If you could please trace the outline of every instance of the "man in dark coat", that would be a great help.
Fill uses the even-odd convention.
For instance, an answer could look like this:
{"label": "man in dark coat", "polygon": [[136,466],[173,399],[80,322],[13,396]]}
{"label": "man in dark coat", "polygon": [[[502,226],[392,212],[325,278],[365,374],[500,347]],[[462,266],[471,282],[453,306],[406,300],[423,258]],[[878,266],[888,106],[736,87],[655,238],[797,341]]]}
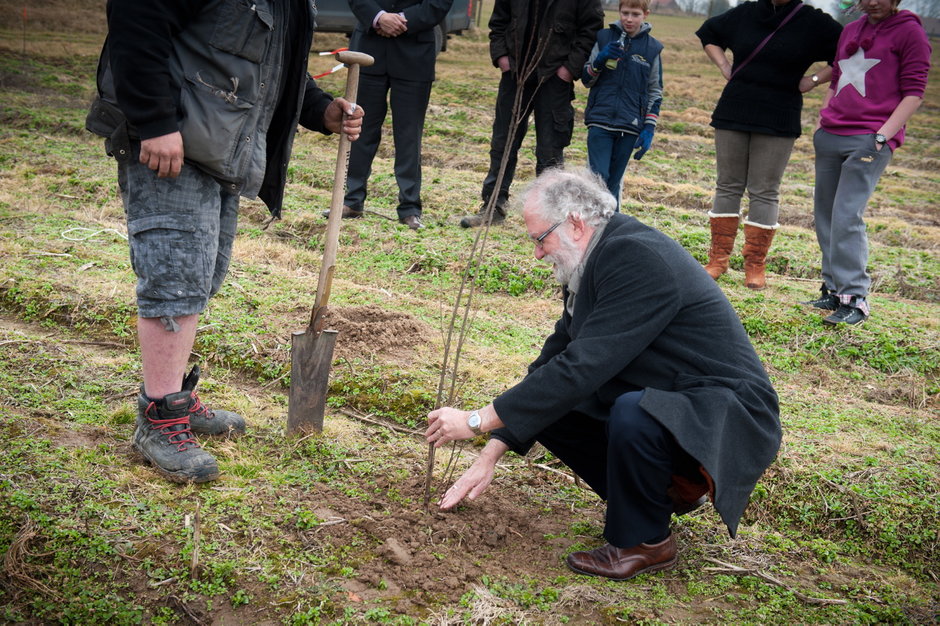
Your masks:
{"label": "man in dark coat", "polygon": [[360,139],[351,146],[347,190],[344,201],[343,218],[362,217],[372,163],[381,140],[382,128],[390,101],[392,111],[395,158],[394,172],[399,189],[397,212],[399,221],[413,230],[422,229],[421,176],[421,145],[426,111],[434,78],[437,49],[434,28],[445,18],[454,0],[350,0],[350,7],[359,22],[350,39],[350,49],[370,54],[376,60],[373,65],[361,69],[358,103],[370,112],[363,123]]}
{"label": "man in dark coat", "polygon": [[576,571],[620,580],[670,567],[676,563],[676,543],[669,530],[670,515],[686,509],[707,491],[733,537],[755,483],[775,457],[781,438],[777,396],[733,308],[713,280],[678,243],[631,217],[614,213],[615,202],[600,179],[591,173],[552,169],[538,177],[524,196],[523,215],[537,258],[551,261],[563,288],[564,311],[525,378],[481,410],[468,412],[446,407],[430,413],[426,438],[437,446],[487,431],[492,434],[479,458],[442,497],[440,507],[448,510],[465,498],[476,499],[491,482],[496,461],[508,450],[524,454],[537,440],[569,466],[608,503],[604,536],[609,543],[599,549],[569,554],[568,565]]}
{"label": "man in dark coat", "polygon": [[[574,119],[574,81],[579,78],[594,44],[597,32],[604,27],[604,14],[599,0],[496,0],[489,24],[490,53],[493,65],[501,70],[490,147],[490,166],[482,186],[483,206],[477,214],[464,217],[459,224],[465,228],[482,226],[486,221],[488,204],[492,195],[496,194],[492,219],[494,223],[503,221],[517,160],[517,154],[525,135],[529,116],[534,113],[536,140],[536,174],[564,163],[564,150],[571,142]],[[506,167],[501,180],[499,176],[502,161],[508,151]],[[514,116],[520,122],[514,134],[509,137]],[[514,110],[517,101],[522,105],[519,111]],[[517,99],[517,89],[523,90]]]}

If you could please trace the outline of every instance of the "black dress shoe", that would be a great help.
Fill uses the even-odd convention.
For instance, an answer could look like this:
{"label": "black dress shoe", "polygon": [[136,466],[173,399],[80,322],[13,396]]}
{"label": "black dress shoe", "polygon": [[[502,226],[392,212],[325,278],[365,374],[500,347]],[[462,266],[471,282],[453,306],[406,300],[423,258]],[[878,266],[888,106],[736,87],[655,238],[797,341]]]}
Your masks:
{"label": "black dress shoe", "polygon": [[[361,210],[355,210],[345,205],[342,207],[342,211],[341,215],[342,219],[355,219],[363,217],[364,212]],[[322,213],[323,217],[329,218],[330,213],[330,209]]]}
{"label": "black dress shoe", "polygon": [[424,226],[420,219],[420,216],[416,215],[411,215],[399,219],[399,222],[405,225],[412,230],[419,230],[424,228]]}

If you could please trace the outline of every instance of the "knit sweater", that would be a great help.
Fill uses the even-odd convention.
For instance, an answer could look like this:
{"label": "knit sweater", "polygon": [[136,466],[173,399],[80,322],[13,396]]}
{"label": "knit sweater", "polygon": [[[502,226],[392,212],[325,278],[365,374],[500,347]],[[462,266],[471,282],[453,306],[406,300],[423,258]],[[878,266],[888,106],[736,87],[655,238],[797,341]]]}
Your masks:
{"label": "knit sweater", "polygon": [[[832,64],[841,26],[824,11],[804,5],[791,20],[774,34],[762,50],[728,81],[713,113],[712,126],[720,129],[762,133],[776,136],[797,137],[801,134],[802,95],[799,90],[799,82],[811,64],[824,61]],[[770,0],[744,3],[722,14],[706,20],[696,34],[704,45],[712,44],[732,51],[734,59],[733,72],[754,51],[765,37],[774,31],[790,12],[798,9],[802,4],[796,0],[781,6],[774,6]]]}
{"label": "knit sweater", "polygon": [[[847,25],[840,39],[830,88],[833,92],[827,107],[821,111],[821,126],[825,131],[838,135],[852,135],[876,133],[905,96],[924,96],[930,64],[931,47],[919,18],[909,11],[901,11],[876,25],[870,24],[866,15]],[[889,138],[888,144],[893,151],[903,143],[906,130],[902,127],[894,137]]]}

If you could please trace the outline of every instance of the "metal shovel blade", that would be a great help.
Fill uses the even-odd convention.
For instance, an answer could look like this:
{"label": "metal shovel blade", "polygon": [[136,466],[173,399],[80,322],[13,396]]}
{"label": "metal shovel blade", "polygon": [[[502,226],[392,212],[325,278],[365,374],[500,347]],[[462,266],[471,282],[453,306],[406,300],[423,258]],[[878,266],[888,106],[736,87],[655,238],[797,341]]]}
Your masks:
{"label": "metal shovel blade", "polygon": [[[293,333],[291,340],[291,378],[289,398],[287,431],[289,435],[313,432],[322,432],[327,392],[329,388],[329,375],[338,332],[334,330],[325,329],[329,295],[336,259],[343,201],[345,190],[350,143],[346,135],[341,133],[340,137],[329,217],[326,233],[324,250],[317,287],[317,291],[310,322],[306,330]],[[371,65],[374,61],[371,56],[357,52],[343,51],[336,55],[338,60],[346,64],[348,68],[345,97],[348,102],[355,103],[357,97],[359,69],[361,65]]]}
{"label": "metal shovel blade", "polygon": [[322,432],[329,376],[338,331],[329,329],[316,334],[306,331],[292,333],[291,344],[291,379],[287,429],[288,433]]}

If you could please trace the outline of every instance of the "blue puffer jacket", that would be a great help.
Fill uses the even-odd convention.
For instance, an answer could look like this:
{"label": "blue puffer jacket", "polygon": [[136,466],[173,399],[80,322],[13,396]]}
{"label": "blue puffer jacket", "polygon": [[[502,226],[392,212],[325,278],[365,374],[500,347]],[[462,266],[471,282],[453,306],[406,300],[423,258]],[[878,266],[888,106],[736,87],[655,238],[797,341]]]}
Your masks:
{"label": "blue puffer jacket", "polygon": [[618,40],[624,31],[619,22],[614,22],[609,28],[599,32],[596,43],[582,73],[582,82],[591,89],[585,114],[585,125],[598,126],[608,129],[638,134],[646,123],[656,124],[662,100],[662,68],[660,58],[663,45],[649,34],[651,27],[649,23],[644,23],[638,35],[625,41],[626,52],[614,70],[603,67],[599,70],[593,69],[593,63],[599,52],[610,42]]}

